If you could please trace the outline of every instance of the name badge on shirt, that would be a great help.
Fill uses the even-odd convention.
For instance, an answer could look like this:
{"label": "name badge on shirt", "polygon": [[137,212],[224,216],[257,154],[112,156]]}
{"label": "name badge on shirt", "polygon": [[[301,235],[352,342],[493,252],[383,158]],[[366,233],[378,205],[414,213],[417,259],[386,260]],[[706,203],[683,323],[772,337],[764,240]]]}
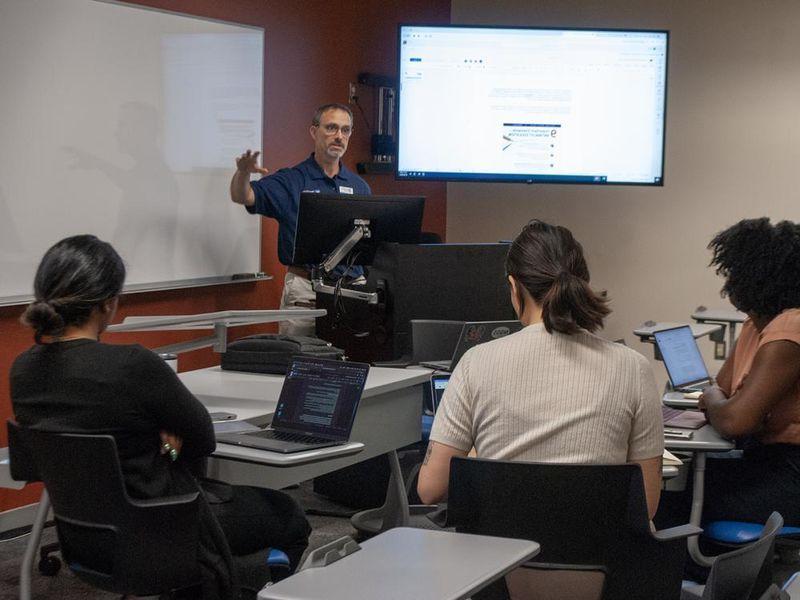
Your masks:
{"label": "name badge on shirt", "polygon": [[353,188],[351,187],[343,186],[339,186],[339,193],[342,194],[354,194]]}

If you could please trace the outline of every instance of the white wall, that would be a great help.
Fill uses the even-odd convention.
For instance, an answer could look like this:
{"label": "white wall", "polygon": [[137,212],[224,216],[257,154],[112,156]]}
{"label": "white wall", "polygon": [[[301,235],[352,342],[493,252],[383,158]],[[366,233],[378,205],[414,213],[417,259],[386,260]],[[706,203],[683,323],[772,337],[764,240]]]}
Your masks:
{"label": "white wall", "polygon": [[[711,254],[705,248],[713,234],[742,218],[762,216],[800,221],[800,205],[797,192],[800,164],[800,3],[792,0],[584,0],[452,0],[452,23],[670,29],[665,172],[664,188],[460,183],[448,184],[447,240],[451,242],[512,239],[529,219],[537,218],[569,227],[584,246],[595,286],[609,290],[614,309],[603,334],[611,339],[624,337],[630,345],[652,358],[652,350],[635,341],[631,331],[645,320],[682,321],[699,305],[729,307],[719,295],[721,281],[707,265]],[[719,368],[711,359],[711,343],[700,343],[712,370]],[[654,367],[658,379],[665,380],[663,366]]]}

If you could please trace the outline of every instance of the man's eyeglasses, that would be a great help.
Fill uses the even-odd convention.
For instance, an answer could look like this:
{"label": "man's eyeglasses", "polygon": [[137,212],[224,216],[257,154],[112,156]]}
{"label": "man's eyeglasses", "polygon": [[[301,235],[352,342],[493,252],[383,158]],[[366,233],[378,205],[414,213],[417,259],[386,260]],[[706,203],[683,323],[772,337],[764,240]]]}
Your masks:
{"label": "man's eyeglasses", "polygon": [[340,126],[334,123],[330,123],[323,125],[319,125],[327,135],[334,135],[340,132],[343,136],[348,137],[353,133],[353,129],[350,125]]}

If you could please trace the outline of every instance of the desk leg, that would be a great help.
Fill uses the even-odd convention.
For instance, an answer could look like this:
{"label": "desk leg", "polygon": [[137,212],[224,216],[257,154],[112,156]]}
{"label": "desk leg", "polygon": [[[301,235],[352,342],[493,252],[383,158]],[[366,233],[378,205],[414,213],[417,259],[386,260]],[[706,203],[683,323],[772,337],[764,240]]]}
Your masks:
{"label": "desk leg", "polygon": [[40,543],[42,533],[50,506],[49,496],[45,488],[41,496],[26,549],[21,567],[20,578],[20,600],[31,600],[31,582],[35,556]]}
{"label": "desk leg", "polygon": [[410,511],[401,469],[397,452],[394,450],[387,453],[390,470],[390,476],[384,504],[380,508],[366,510],[355,514],[351,519],[351,524],[360,532],[364,532],[371,535],[377,534],[395,527],[409,527]]}
{"label": "desk leg", "polygon": [[736,339],[735,331],[736,329],[736,323],[731,321],[728,325],[729,327],[728,331],[729,337],[728,347],[727,349],[726,358],[733,350]]}
{"label": "desk leg", "polygon": [[[702,452],[697,452],[694,457],[694,484],[690,517],[690,524],[700,527],[704,497],[704,478],[706,467],[706,453]],[[693,561],[699,565],[706,567],[711,567],[715,561],[715,557],[707,557],[700,552],[699,545],[699,535],[688,537],[687,543],[689,553]]]}

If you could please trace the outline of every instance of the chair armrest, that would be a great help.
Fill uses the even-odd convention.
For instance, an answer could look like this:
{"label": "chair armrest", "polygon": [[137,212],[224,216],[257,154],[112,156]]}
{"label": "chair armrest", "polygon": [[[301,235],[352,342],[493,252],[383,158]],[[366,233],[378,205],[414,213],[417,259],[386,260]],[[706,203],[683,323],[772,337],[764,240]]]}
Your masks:
{"label": "chair armrest", "polygon": [[662,542],[686,538],[698,535],[703,532],[702,528],[689,524],[678,526],[654,532],[652,534],[655,539]]}
{"label": "chair armrest", "polygon": [[343,536],[309,553],[302,565],[297,570],[298,572],[303,570],[315,568],[325,567],[343,558],[360,550],[361,546],[350,536]]}
{"label": "chair armrest", "polygon": [[129,498],[132,505],[143,508],[178,506],[186,504],[190,504],[195,501],[199,494],[197,491],[184,494],[148,499],[141,499]]}

